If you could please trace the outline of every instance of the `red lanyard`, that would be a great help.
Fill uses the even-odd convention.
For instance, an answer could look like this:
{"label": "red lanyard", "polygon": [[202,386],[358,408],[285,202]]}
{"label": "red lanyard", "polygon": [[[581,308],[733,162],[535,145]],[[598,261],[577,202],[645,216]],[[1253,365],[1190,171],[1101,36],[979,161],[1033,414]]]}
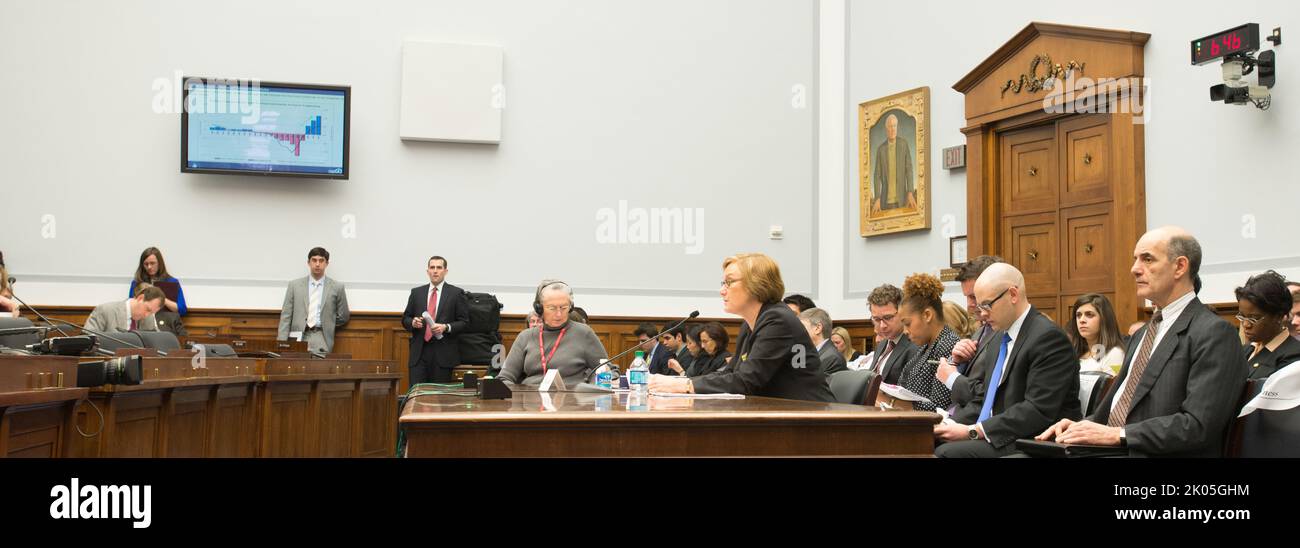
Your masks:
{"label": "red lanyard", "polygon": [[543,339],[543,335],[544,327],[538,329],[539,337],[539,348],[542,352],[541,357],[541,364],[542,372],[546,374],[547,368],[547,364],[554,355],[567,330],[567,327],[561,329],[554,346],[548,355],[545,349]]}

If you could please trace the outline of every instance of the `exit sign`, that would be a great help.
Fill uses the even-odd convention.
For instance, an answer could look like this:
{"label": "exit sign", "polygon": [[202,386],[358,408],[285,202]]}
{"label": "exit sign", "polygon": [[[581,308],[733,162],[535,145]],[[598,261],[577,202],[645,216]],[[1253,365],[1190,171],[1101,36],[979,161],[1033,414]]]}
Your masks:
{"label": "exit sign", "polygon": [[966,167],[966,145],[959,145],[957,146],[949,147],[942,149],[943,157],[943,168],[948,170]]}

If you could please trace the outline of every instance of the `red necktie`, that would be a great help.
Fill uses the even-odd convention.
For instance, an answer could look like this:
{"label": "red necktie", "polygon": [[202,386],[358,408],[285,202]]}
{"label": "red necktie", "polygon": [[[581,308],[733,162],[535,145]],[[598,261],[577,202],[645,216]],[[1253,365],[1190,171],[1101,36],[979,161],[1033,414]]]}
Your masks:
{"label": "red necktie", "polygon": [[[427,310],[429,311],[430,317],[436,319],[437,295],[437,287],[432,285],[427,306]],[[426,342],[430,341],[433,337],[432,325],[426,323],[425,329],[424,340]]]}

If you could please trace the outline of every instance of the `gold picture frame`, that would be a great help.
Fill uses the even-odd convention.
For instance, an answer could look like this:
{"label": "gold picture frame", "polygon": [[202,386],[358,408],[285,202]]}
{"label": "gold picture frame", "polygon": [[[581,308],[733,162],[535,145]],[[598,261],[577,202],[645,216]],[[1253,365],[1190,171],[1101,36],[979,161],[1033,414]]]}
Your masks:
{"label": "gold picture frame", "polygon": [[[930,88],[921,87],[859,104],[859,174],[860,236],[867,237],[917,230],[929,230],[931,221],[930,170]],[[892,140],[888,138],[892,124],[894,136]],[[895,161],[890,165],[891,150]]]}

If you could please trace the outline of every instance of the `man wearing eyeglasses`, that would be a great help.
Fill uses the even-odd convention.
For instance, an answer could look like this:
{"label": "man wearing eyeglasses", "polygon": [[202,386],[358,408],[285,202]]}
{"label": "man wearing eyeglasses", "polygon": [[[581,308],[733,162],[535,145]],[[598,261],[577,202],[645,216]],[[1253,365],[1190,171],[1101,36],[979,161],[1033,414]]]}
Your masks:
{"label": "man wearing eyeglasses", "polygon": [[1005,262],[1001,257],[994,255],[981,255],[962,265],[956,279],[960,284],[965,297],[968,312],[979,321],[980,327],[974,334],[974,339],[962,339],[954,348],[950,363],[943,361],[936,370],[936,377],[949,388],[953,404],[949,411],[952,416],[968,416],[972,420],[978,415],[979,409],[976,399],[982,398],[984,390],[983,377],[990,361],[984,351],[991,346],[988,342],[994,340],[995,330],[990,327],[987,312],[979,307],[974,288],[977,280],[990,265]]}
{"label": "man wearing eyeglasses", "polygon": [[426,271],[430,283],[412,289],[402,320],[403,327],[411,331],[410,354],[408,359],[409,381],[411,385],[429,382],[451,382],[452,371],[460,362],[457,337],[469,322],[468,305],[465,293],[462,289],[445,282],[448,263],[445,258],[436,255],[427,260]]}
{"label": "man wearing eyeglasses", "polygon": [[874,289],[868,297],[868,303],[875,332],[881,339],[873,353],[872,370],[882,377],[882,383],[898,384],[902,372],[906,365],[914,358],[918,348],[907,336],[898,317],[898,309],[902,299],[902,293],[900,289],[890,284],[884,284]]}
{"label": "man wearing eyeglasses", "polygon": [[1077,356],[1066,334],[1051,320],[1033,308],[1027,300],[1024,275],[1008,263],[990,265],[978,279],[974,289],[980,311],[997,333],[997,338],[990,346],[988,355],[996,355],[992,366],[982,377],[985,393],[977,400],[980,411],[973,422],[954,417],[957,423],[946,422],[933,427],[936,439],[946,442],[935,450],[938,457],[998,457],[1014,453],[1016,440],[1032,436],[1049,426],[1059,417],[1078,419],[1081,415]]}
{"label": "man wearing eyeglasses", "polygon": [[1092,416],[1077,422],[1066,417],[1037,436],[1038,441],[1053,440],[1062,444],[1083,444],[1122,447],[1132,456],[1221,457],[1227,431],[1248,373],[1236,330],[1196,297],[1202,285],[1199,274],[1202,257],[1200,243],[1185,230],[1175,227],[1163,227],[1146,233],[1135,246],[1131,271],[1135,279],[1137,297],[1151,301],[1155,308],[1151,321],[1129,341],[1126,361],[1112,388]]}

